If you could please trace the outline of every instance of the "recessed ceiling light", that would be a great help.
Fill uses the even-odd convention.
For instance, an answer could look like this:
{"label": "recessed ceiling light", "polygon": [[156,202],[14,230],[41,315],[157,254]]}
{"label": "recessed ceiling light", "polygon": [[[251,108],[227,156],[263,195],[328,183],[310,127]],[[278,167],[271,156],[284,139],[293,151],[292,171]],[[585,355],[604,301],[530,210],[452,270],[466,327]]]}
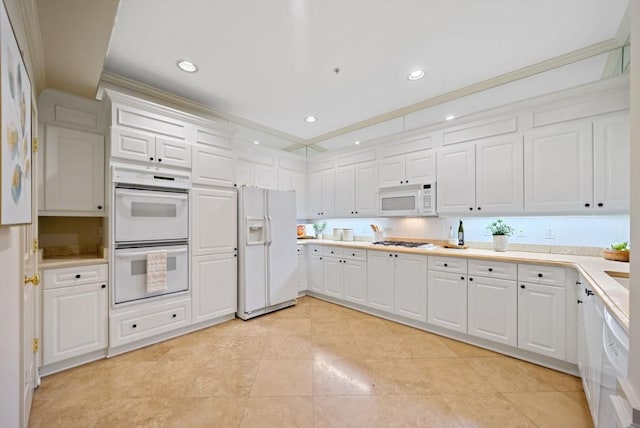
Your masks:
{"label": "recessed ceiling light", "polygon": [[358,141],[355,141],[354,144],[356,145],[358,145],[362,142]]}
{"label": "recessed ceiling light", "polygon": [[310,115],[306,117],[305,118],[304,120],[309,123],[313,123],[317,121],[319,119],[315,116]]}
{"label": "recessed ceiling light", "polygon": [[260,142],[256,140],[255,141],[254,139],[253,144],[258,145],[260,144]]}
{"label": "recessed ceiling light", "polygon": [[445,118],[445,120],[449,121],[454,119],[457,117],[454,115],[447,115]]}
{"label": "recessed ceiling light", "polygon": [[407,77],[410,81],[414,81],[422,79],[425,75],[425,74],[424,70],[420,69],[415,69],[409,73]]}
{"label": "recessed ceiling light", "polygon": [[178,67],[182,70],[186,72],[193,73],[197,71],[198,67],[193,63],[187,60],[181,59],[179,59],[176,63]]}

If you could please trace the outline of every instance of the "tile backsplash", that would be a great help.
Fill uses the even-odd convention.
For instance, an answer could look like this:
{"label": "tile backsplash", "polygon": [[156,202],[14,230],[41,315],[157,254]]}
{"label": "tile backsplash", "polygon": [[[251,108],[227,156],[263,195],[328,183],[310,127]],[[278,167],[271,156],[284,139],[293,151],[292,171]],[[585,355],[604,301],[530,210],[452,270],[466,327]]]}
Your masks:
{"label": "tile backsplash", "polygon": [[103,218],[99,217],[41,217],[39,219],[39,247],[43,249],[44,257],[86,254],[100,254],[100,249],[103,242]]}

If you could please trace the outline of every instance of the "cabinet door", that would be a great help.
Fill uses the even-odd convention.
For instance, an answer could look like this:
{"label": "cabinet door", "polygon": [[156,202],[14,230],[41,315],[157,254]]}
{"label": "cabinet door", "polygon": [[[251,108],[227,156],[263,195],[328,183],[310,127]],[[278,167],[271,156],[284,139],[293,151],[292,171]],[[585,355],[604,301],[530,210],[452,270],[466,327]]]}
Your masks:
{"label": "cabinet door", "polygon": [[301,292],[307,290],[307,266],[306,259],[304,254],[297,254],[296,279],[298,292]]}
{"label": "cabinet door", "polygon": [[191,168],[192,161],[191,158],[191,145],[182,142],[156,137],[156,149],[155,153],[157,162],[162,165],[186,168]]}
{"label": "cabinet door", "polygon": [[346,260],[343,264],[344,295],[344,299],[355,303],[366,304],[367,263],[362,261]]}
{"label": "cabinet door", "polygon": [[422,184],[436,180],[436,162],[434,150],[424,150],[406,155],[406,171],[405,184]]}
{"label": "cabinet door", "polygon": [[336,216],[348,216],[355,215],[355,202],[356,194],[355,171],[355,167],[353,166],[344,167],[338,168],[335,175],[335,210],[334,212]]}
{"label": "cabinet door", "polygon": [[318,255],[311,255],[310,253],[308,260],[308,269],[307,267],[308,276],[307,281],[309,291],[310,290],[320,294],[324,294],[324,278],[323,257]]}
{"label": "cabinet door", "polygon": [[192,258],[192,317],[194,323],[200,322],[225,315],[234,314],[237,308],[237,257],[233,254],[218,254],[220,255],[198,256]]}
{"label": "cabinet door", "polygon": [[104,137],[100,135],[57,127],[47,126],[45,149],[45,177],[46,181],[45,190],[45,210],[83,211],[104,212]]}
{"label": "cabinet door", "polygon": [[192,183],[197,184],[230,187],[234,185],[234,160],[232,152],[229,150],[196,144],[193,146],[192,155]]}
{"label": "cabinet door", "polygon": [[400,156],[395,156],[384,159],[380,162],[380,173],[379,184],[381,187],[390,186],[398,186],[404,183],[406,174],[405,163],[405,155],[398,155]]}
{"label": "cabinet door", "polygon": [[254,166],[254,184],[259,187],[267,189],[277,189],[278,183],[278,178],[276,168],[272,166],[256,164]]}
{"label": "cabinet door", "polygon": [[107,304],[108,288],[106,283],[95,283],[86,285],[44,290],[43,309],[43,364],[46,365],[106,348],[107,344],[107,331],[108,325]]}
{"label": "cabinet door", "polygon": [[335,186],[334,170],[322,172],[321,177],[321,216],[325,217],[327,216],[331,216],[334,214]]}
{"label": "cabinet door", "polygon": [[324,257],[324,262],[324,294],[332,297],[341,298],[343,297],[343,269],[342,271],[343,264],[341,259]]}
{"label": "cabinet door", "polygon": [[591,124],[586,122],[574,124],[565,124],[547,127],[525,134],[524,148],[525,208],[526,212],[572,212],[588,210],[592,210],[593,202],[593,147],[591,135]]}
{"label": "cabinet door", "polygon": [[389,312],[393,311],[394,284],[395,274],[394,276],[395,260],[392,253],[373,251],[368,251],[367,276],[367,304],[369,306]]}
{"label": "cabinet door", "polygon": [[192,256],[226,253],[231,254],[237,251],[237,194],[235,190],[213,189],[193,189],[191,193],[192,204],[191,228],[192,244]]}
{"label": "cabinet door", "polygon": [[440,150],[437,155],[438,166],[437,193],[437,211],[440,213],[467,213],[475,211],[475,146],[466,146]]}
{"label": "cabinet door", "polygon": [[111,156],[118,158],[129,159],[143,162],[147,162],[155,160],[155,136],[134,131],[127,129],[123,129],[111,127]]}
{"label": "cabinet door", "polygon": [[518,347],[527,350],[559,359],[565,359],[565,331],[566,327],[565,310],[565,287],[560,287],[526,283],[520,283],[518,291]]}
{"label": "cabinet door", "polygon": [[377,181],[377,164],[373,161],[356,165],[355,190],[355,214],[359,216],[377,216],[377,194],[378,190]]}
{"label": "cabinet door", "polygon": [[250,186],[254,185],[254,166],[252,162],[242,160],[238,160],[236,164],[235,172],[236,174],[235,178],[235,182],[237,186],[244,185]]}
{"label": "cabinet door", "polygon": [[309,174],[307,186],[308,189],[307,194],[307,205],[308,207],[307,212],[311,218],[317,218],[321,216],[322,202],[322,178],[321,180],[322,174],[321,172],[317,172]]}
{"label": "cabinet door", "polygon": [[293,171],[288,170],[281,168],[278,171],[278,190],[285,191],[294,190],[293,185]]}
{"label": "cabinet door", "polygon": [[395,261],[394,300],[394,311],[396,314],[426,322],[427,320],[427,257],[403,254],[399,254]]}
{"label": "cabinet door", "polygon": [[305,174],[298,172],[292,172],[292,187],[296,194],[296,214],[298,219],[304,219],[308,217],[306,208],[307,206],[306,200],[307,196],[306,189],[306,185]]}
{"label": "cabinet door", "polygon": [[468,334],[512,346],[517,347],[517,281],[470,276],[468,284]]}
{"label": "cabinet door", "polygon": [[429,323],[461,332],[467,332],[467,279],[466,275],[434,271],[429,271],[428,276],[427,314]]}
{"label": "cabinet door", "polygon": [[628,113],[622,115],[594,121],[594,201],[597,211],[628,211],[630,194],[630,142]]}
{"label": "cabinet door", "polygon": [[524,210],[523,196],[524,189],[523,154],[523,145],[522,136],[519,134],[511,136],[484,141],[476,144],[476,211],[483,213],[518,213]]}

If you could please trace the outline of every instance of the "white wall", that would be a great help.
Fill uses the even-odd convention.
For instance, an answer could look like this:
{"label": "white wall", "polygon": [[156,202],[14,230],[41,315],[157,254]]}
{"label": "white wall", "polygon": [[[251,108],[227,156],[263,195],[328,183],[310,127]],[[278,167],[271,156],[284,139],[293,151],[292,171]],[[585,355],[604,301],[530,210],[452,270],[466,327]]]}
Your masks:
{"label": "white wall", "polygon": [[[612,215],[608,216],[561,216],[539,217],[500,217],[517,230],[510,239],[511,243],[550,245],[595,247],[608,247],[612,242],[628,241],[630,236],[628,215]],[[385,228],[385,236],[442,239],[446,239],[451,225],[457,231],[459,217],[439,217],[437,218],[389,218],[353,219],[335,219],[327,220],[326,234],[331,234],[333,228],[352,228],[357,236],[373,236],[369,225],[373,223]],[[469,241],[482,242],[491,242],[492,238],[485,228],[497,217],[470,217],[464,219],[465,240]],[[550,232],[554,238],[547,237]]]}

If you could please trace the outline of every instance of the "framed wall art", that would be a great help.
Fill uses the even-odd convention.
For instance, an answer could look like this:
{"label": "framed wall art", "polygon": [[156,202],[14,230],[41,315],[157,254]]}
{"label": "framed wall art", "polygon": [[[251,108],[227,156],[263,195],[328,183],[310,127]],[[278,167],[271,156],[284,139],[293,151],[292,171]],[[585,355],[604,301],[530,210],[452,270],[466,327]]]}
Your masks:
{"label": "framed wall art", "polygon": [[26,224],[32,223],[32,148],[31,125],[31,84],[4,3],[0,1],[0,74],[0,176],[0,226]]}

